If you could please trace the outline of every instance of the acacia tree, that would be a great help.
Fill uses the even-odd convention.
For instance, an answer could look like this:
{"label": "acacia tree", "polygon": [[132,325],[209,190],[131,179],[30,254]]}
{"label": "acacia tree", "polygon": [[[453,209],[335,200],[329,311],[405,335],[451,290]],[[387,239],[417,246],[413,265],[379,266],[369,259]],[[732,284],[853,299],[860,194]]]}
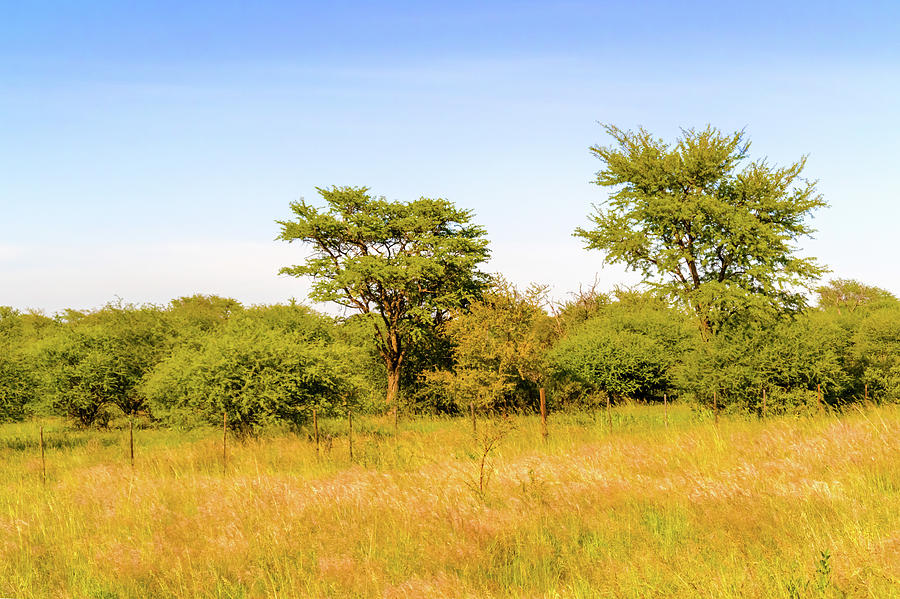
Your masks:
{"label": "acacia tree", "polygon": [[851,315],[859,306],[896,305],[898,299],[889,292],[877,287],[866,285],[856,280],[850,279],[833,279],[827,285],[821,286],[816,289],[818,296],[818,304],[820,308],[833,308],[837,310],[838,314],[842,314],[842,309],[846,309]]}
{"label": "acacia tree", "polygon": [[476,268],[489,256],[484,228],[471,223],[472,211],[458,209],[448,200],[422,198],[408,202],[389,201],[370,195],[367,187],[336,187],[317,190],[328,206],[321,210],[301,200],[290,204],[295,220],[277,221],[282,227],[279,239],[290,242],[301,241],[311,246],[312,252],[304,264],[281,268],[281,274],[313,277],[312,300],[333,302],[371,318],[376,347],[385,365],[387,376],[386,402],[392,406],[397,398],[403,364],[411,341],[424,330],[444,320],[449,311],[463,307],[486,285],[487,276]]}
{"label": "acacia tree", "polygon": [[736,314],[755,307],[779,312],[800,310],[805,304],[804,287],[824,271],[813,259],[796,257],[794,241],[814,231],[805,222],[812,212],[825,204],[814,183],[801,178],[806,158],[785,167],[775,167],[762,160],[746,163],[749,147],[743,132],[724,134],[712,127],[684,130],[673,147],[642,129],[632,132],[604,125],[615,144],[590,148],[603,164],[594,183],[614,189],[606,202],[595,206],[592,229],[577,228],[575,235],[584,239],[588,249],[604,250],[606,263],[621,263],[643,275],[645,281],[694,311],[705,339],[714,334]]}
{"label": "acacia tree", "polygon": [[464,409],[471,401],[482,407],[495,407],[501,403],[517,402],[521,408],[536,389],[544,375],[544,354],[549,347],[552,334],[552,323],[543,306],[546,302],[547,287],[532,285],[522,291],[501,277],[496,276],[490,289],[485,291],[479,300],[471,304],[466,312],[457,315],[447,323],[446,330],[453,345],[454,364],[452,370],[437,370],[425,373],[425,381],[433,386],[447,390],[460,408]]}

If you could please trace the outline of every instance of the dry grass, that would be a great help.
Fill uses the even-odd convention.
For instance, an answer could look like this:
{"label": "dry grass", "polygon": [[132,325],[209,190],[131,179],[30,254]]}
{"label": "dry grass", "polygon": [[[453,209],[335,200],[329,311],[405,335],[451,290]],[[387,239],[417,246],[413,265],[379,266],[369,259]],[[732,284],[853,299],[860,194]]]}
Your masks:
{"label": "dry grass", "polygon": [[421,420],[404,424],[396,437],[386,422],[362,419],[355,445],[356,463],[350,464],[338,422],[329,425],[338,436],[319,461],[308,439],[282,434],[233,445],[228,475],[221,475],[221,443],[213,430],[182,435],[169,431],[137,431],[137,464],[133,472],[127,460],[127,433],[48,431],[48,484],[42,486],[36,424],[0,427],[0,595],[14,597],[393,597],[900,597],[900,408],[893,406],[816,419],[724,420],[718,428],[676,407],[671,428],[662,427],[660,410],[651,406],[619,408],[611,433],[602,418],[558,415],[551,420],[551,440],[541,443],[538,419],[521,417],[492,454],[492,475],[483,493],[477,491],[479,447],[465,420]]}

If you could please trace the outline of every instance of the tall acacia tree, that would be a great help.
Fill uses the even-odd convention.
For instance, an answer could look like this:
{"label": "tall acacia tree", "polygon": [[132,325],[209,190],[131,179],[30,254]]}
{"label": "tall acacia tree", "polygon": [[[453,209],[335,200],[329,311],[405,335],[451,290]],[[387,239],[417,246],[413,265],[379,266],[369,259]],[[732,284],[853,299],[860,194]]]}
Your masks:
{"label": "tall acacia tree", "polygon": [[842,314],[842,309],[851,314],[858,308],[862,306],[868,307],[893,305],[897,305],[897,298],[887,291],[877,287],[866,285],[856,280],[850,279],[833,279],[827,284],[816,289],[819,307],[826,309],[833,308],[837,310],[838,314]]}
{"label": "tall acacia tree", "polygon": [[301,200],[290,204],[295,220],[276,221],[283,227],[278,238],[289,242],[300,241],[311,246],[312,252],[304,264],[281,268],[281,274],[313,277],[311,298],[317,301],[330,301],[368,316],[373,324],[375,345],[387,369],[387,405],[394,405],[399,390],[402,367],[411,342],[426,329],[444,320],[450,310],[462,308],[486,285],[487,276],[477,268],[489,255],[485,229],[470,222],[473,212],[457,208],[448,200],[422,198],[408,202],[389,201],[370,195],[367,187],[336,187],[317,190],[328,206],[321,210]]}
{"label": "tall acacia tree", "polygon": [[595,206],[590,229],[577,228],[575,235],[584,239],[588,249],[604,250],[606,263],[621,263],[643,275],[645,281],[694,311],[705,339],[748,308],[793,312],[805,307],[804,288],[824,272],[814,259],[797,257],[794,241],[813,232],[806,221],[815,209],[826,205],[813,182],[802,179],[805,157],[785,167],[770,166],[765,160],[747,161],[749,145],[743,132],[724,134],[709,125],[703,130],[687,129],[671,146],[642,129],[635,132],[604,125],[615,144],[590,148],[603,165],[594,183],[613,189],[607,201]]}

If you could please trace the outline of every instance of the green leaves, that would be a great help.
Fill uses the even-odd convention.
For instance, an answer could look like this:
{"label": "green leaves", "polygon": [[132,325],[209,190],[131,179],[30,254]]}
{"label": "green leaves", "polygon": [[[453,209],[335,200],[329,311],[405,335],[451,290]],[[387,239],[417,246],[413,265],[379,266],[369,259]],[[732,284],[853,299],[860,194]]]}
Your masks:
{"label": "green leaves", "polygon": [[812,183],[800,178],[806,159],[780,169],[758,160],[739,170],[749,151],[742,132],[726,135],[713,128],[684,130],[673,148],[642,129],[634,133],[606,126],[615,143],[609,147],[596,146],[590,149],[604,163],[597,175],[596,184],[613,188],[607,201],[595,207],[592,229],[577,228],[575,235],[584,239],[587,248],[604,251],[607,263],[621,263],[642,274],[646,282],[695,311],[703,329],[714,332],[740,311],[798,312],[805,304],[804,286],[824,271],[814,260],[795,257],[794,240],[813,231],[805,223],[814,210],[826,205]]}
{"label": "green leaves", "polygon": [[615,396],[646,399],[662,392],[667,387],[667,372],[671,365],[671,361],[660,346],[648,337],[628,331],[618,331],[605,327],[589,328],[578,335],[563,339],[552,352],[551,359],[557,376],[570,378],[595,390],[603,391]]}
{"label": "green leaves", "polygon": [[[365,358],[359,349],[330,341],[315,331],[298,327],[269,326],[257,316],[243,318],[224,327],[198,347],[188,344],[179,347],[154,369],[142,383],[141,390],[149,399],[155,416],[170,423],[189,426],[198,422],[218,423],[224,411],[228,413],[231,427],[243,433],[254,432],[258,427],[280,421],[298,424],[306,420],[315,407],[325,414],[336,407],[357,401],[361,382],[356,374]],[[316,326],[311,317],[305,324]]]}
{"label": "green leaves", "polygon": [[469,305],[467,311],[458,313],[447,323],[446,330],[454,346],[453,354],[455,364],[452,370],[441,370],[425,373],[425,381],[446,391],[454,398],[457,409],[465,410],[471,401],[482,408],[494,408],[502,404],[521,406],[532,404],[536,397],[536,388],[543,377],[545,356],[550,344],[551,322],[543,307],[546,302],[546,288],[534,285],[522,291],[498,276],[479,300]]}
{"label": "green leaves", "polygon": [[133,414],[145,408],[144,398],[137,392],[137,387],[146,371],[152,367],[166,348],[168,333],[166,324],[155,310],[118,305],[110,305],[101,310],[80,315],[72,321],[64,324],[57,333],[42,344],[40,358],[45,369],[45,375],[52,405],[56,411],[67,415],[87,426],[106,418],[106,407],[116,405],[124,414]]}
{"label": "green leaves", "polygon": [[483,228],[469,223],[471,212],[456,208],[447,200],[422,198],[408,203],[391,202],[368,195],[368,188],[336,187],[318,190],[329,207],[321,211],[302,201],[290,204],[296,220],[278,221],[282,228],[279,240],[301,241],[311,246],[313,254],[305,263],[281,269],[283,274],[314,277],[312,298],[318,301],[333,301],[364,312],[388,312],[402,318],[408,310],[423,307],[433,310],[452,309],[460,304],[473,283],[480,283],[484,276],[474,268],[489,256]]}
{"label": "green leaves", "polygon": [[818,304],[820,308],[836,310],[840,314],[844,313],[851,314],[860,308],[867,311],[878,307],[900,307],[900,302],[888,291],[850,279],[836,279],[816,289],[818,296]]}
{"label": "green leaves", "polygon": [[376,345],[388,371],[388,401],[396,392],[408,340],[421,334],[419,329],[432,327],[450,311],[464,307],[476,297],[486,281],[486,275],[476,269],[489,255],[484,229],[470,223],[472,212],[459,209],[446,200],[423,198],[409,202],[393,202],[371,196],[367,187],[333,187],[317,190],[327,205],[320,210],[302,201],[290,204],[295,220],[278,221],[282,228],[278,238],[289,242],[300,241],[311,247],[312,253],[303,264],[283,268],[280,273],[295,276],[310,276],[313,280],[311,298],[317,301],[330,301],[373,318]]}
{"label": "green leaves", "polygon": [[36,373],[21,349],[10,345],[0,339],[0,422],[15,420],[20,420],[25,416],[28,405],[36,399],[37,391]]}
{"label": "green leaves", "polygon": [[613,396],[640,399],[661,399],[663,393],[673,385],[673,367],[681,360],[689,339],[689,333],[683,326],[683,316],[649,294],[619,291],[618,301],[599,306],[595,316],[578,325],[564,336],[548,355],[551,370],[558,381],[578,383],[590,391],[601,391]]}
{"label": "green leaves", "polygon": [[[881,401],[900,401],[900,305],[892,304],[877,310],[873,310],[863,316],[852,338],[853,342],[851,358],[853,370],[859,375],[862,385],[867,385],[869,398]],[[857,389],[858,397],[861,390]]]}

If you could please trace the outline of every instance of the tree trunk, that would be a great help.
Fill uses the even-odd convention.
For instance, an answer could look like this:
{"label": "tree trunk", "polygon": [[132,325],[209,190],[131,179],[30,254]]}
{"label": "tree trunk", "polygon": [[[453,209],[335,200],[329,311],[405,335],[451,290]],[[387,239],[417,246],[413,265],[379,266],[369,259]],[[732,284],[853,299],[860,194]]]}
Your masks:
{"label": "tree trunk", "polygon": [[400,385],[401,368],[399,363],[387,363],[387,371],[388,381],[386,399],[386,404],[392,409],[396,410]]}
{"label": "tree trunk", "polygon": [[388,329],[387,334],[382,337],[376,328],[376,340],[379,346],[379,352],[385,364],[388,381],[387,381],[386,404],[389,409],[397,410],[398,397],[400,386],[401,369],[404,357],[404,349],[399,335],[397,331]]}

